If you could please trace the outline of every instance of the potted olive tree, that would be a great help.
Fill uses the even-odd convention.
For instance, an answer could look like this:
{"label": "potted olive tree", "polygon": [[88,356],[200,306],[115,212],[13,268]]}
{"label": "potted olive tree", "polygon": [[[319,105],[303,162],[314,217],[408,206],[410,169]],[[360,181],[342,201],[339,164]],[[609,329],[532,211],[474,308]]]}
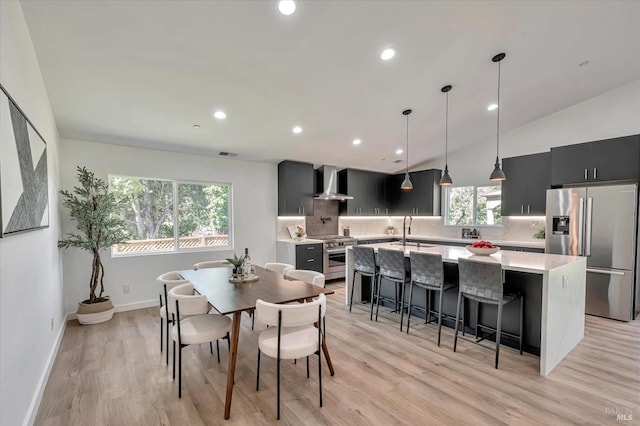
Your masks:
{"label": "potted olive tree", "polygon": [[[103,296],[104,290],[104,269],[101,259],[101,251],[115,244],[123,243],[126,238],[125,224],[118,216],[122,208],[122,201],[117,200],[114,194],[109,192],[107,183],[103,180],[95,177],[94,173],[89,171],[84,167],[77,167],[77,177],[79,186],[74,187],[72,191],[61,190],[62,205],[69,210],[70,218],[76,222],[78,233],[68,233],[64,239],[58,241],[58,248],[68,248],[73,247],[88,251],[92,256],[92,270],[89,282],[89,298],[80,303],[77,312],[77,318],[81,324],[93,324],[110,320],[113,315],[114,307],[108,296]],[[95,294],[99,285],[99,294]]]}

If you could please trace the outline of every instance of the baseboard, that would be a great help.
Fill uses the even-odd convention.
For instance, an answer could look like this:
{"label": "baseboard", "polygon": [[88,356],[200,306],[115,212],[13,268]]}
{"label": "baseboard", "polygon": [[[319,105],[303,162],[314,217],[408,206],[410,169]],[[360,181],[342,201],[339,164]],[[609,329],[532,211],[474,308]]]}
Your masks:
{"label": "baseboard", "polygon": [[[147,308],[157,306],[159,306],[159,303],[157,299],[153,299],[151,300],[143,301],[131,303],[127,304],[115,305],[115,313]],[[71,320],[76,319],[76,312],[68,312],[67,315],[67,321]]]}
{"label": "baseboard", "polygon": [[67,322],[63,321],[56,339],[54,346],[51,351],[48,358],[46,367],[43,372],[38,383],[34,397],[31,403],[23,424],[27,426],[33,425],[35,421],[42,398],[45,389],[62,340],[66,327]]}

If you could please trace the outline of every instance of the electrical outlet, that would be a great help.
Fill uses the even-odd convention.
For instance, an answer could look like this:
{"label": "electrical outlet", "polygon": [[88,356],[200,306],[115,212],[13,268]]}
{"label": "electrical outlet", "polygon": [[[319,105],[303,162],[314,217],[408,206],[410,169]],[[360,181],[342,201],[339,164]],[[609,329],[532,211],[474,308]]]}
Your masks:
{"label": "electrical outlet", "polygon": [[51,317],[50,320],[50,325],[52,332],[54,329],[54,317]]}
{"label": "electrical outlet", "polygon": [[123,294],[129,294],[131,291],[130,285],[126,284],[124,285],[123,286]]}
{"label": "electrical outlet", "polygon": [[538,229],[543,227],[544,226],[544,222],[539,220],[531,220],[530,223],[531,228],[534,229]]}

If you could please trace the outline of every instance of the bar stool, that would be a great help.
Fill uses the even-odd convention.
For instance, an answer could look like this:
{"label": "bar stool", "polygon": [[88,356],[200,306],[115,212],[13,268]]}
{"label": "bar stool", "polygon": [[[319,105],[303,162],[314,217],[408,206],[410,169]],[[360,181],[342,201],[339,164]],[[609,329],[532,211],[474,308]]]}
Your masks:
{"label": "bar stool", "polygon": [[[378,282],[376,296],[376,323],[378,318],[379,304],[381,298],[380,291],[383,278],[396,284],[394,303],[395,303],[395,313],[398,309],[398,286],[401,286],[400,291],[400,298],[402,302],[401,310],[404,309],[404,292],[405,284],[409,283],[411,279],[410,275],[406,273],[405,264],[405,256],[403,250],[392,250],[380,248],[378,251],[378,265],[379,269]],[[402,317],[401,315],[400,328],[402,332]],[[373,302],[372,309],[373,311]]]}
{"label": "bar stool", "polygon": [[[501,334],[519,341],[520,354],[523,354],[523,330],[524,296],[520,294],[503,294],[502,264],[492,263],[460,258],[459,263],[459,290],[456,314],[456,321],[453,351],[456,352],[458,335],[458,322],[461,300],[466,298],[478,302],[478,311],[481,304],[497,305],[497,323],[495,328],[483,325],[478,326],[495,332],[475,340],[463,337],[459,337],[489,349],[495,350],[495,368],[498,368]],[[503,306],[516,300],[520,300],[520,313],[519,336],[501,331]],[[493,335],[497,336],[495,349],[480,343]]]}
{"label": "bar stool", "polygon": [[[354,262],[354,269],[350,299],[349,310],[351,313],[355,283],[356,273],[360,274],[363,277],[368,277],[372,278],[371,287],[371,302],[373,305],[373,297],[379,273],[379,269],[375,260],[375,250],[371,247],[363,247],[355,245],[357,246],[353,246]],[[371,311],[370,321],[372,319],[373,309]]]}
{"label": "bar stool", "polygon": [[[442,321],[442,311],[443,295],[445,291],[455,287],[454,284],[444,282],[444,277],[442,256],[438,254],[425,253],[410,251],[411,273],[411,280],[409,298],[407,326],[407,335],[409,332],[414,286],[425,289],[425,324],[431,322],[431,316],[435,311],[431,311],[431,292],[435,291],[439,292],[439,302],[437,314],[438,326],[438,346],[440,346]],[[423,310],[419,306],[414,309]],[[462,323],[464,327],[464,315]],[[451,317],[446,314],[445,317]]]}

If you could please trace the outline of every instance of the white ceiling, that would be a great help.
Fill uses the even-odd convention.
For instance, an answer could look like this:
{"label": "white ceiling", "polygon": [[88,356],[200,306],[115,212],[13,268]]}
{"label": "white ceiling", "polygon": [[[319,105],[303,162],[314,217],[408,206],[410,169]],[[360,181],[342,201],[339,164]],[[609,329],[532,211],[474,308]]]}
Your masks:
{"label": "white ceiling", "polygon": [[[485,107],[496,99],[497,67],[490,58],[503,50],[508,55],[502,63],[501,128],[505,131],[640,78],[640,1],[298,1],[297,13],[288,17],[278,14],[276,0],[246,1],[33,1],[21,0],[61,137],[214,155],[223,150],[238,153],[240,159],[270,161],[289,159],[391,172],[405,168],[394,151],[406,144],[406,122],[401,110],[411,107],[409,164],[413,166],[443,154],[445,97],[439,90],[445,83],[454,85],[450,95],[449,151],[495,136],[496,111],[488,112]],[[389,45],[399,52],[392,61],[382,62],[378,53]],[[223,123],[210,116],[217,109],[224,109],[229,116]],[[304,129],[301,135],[292,135],[291,128],[298,123]],[[352,139],[362,138],[362,144],[354,148]]]}

